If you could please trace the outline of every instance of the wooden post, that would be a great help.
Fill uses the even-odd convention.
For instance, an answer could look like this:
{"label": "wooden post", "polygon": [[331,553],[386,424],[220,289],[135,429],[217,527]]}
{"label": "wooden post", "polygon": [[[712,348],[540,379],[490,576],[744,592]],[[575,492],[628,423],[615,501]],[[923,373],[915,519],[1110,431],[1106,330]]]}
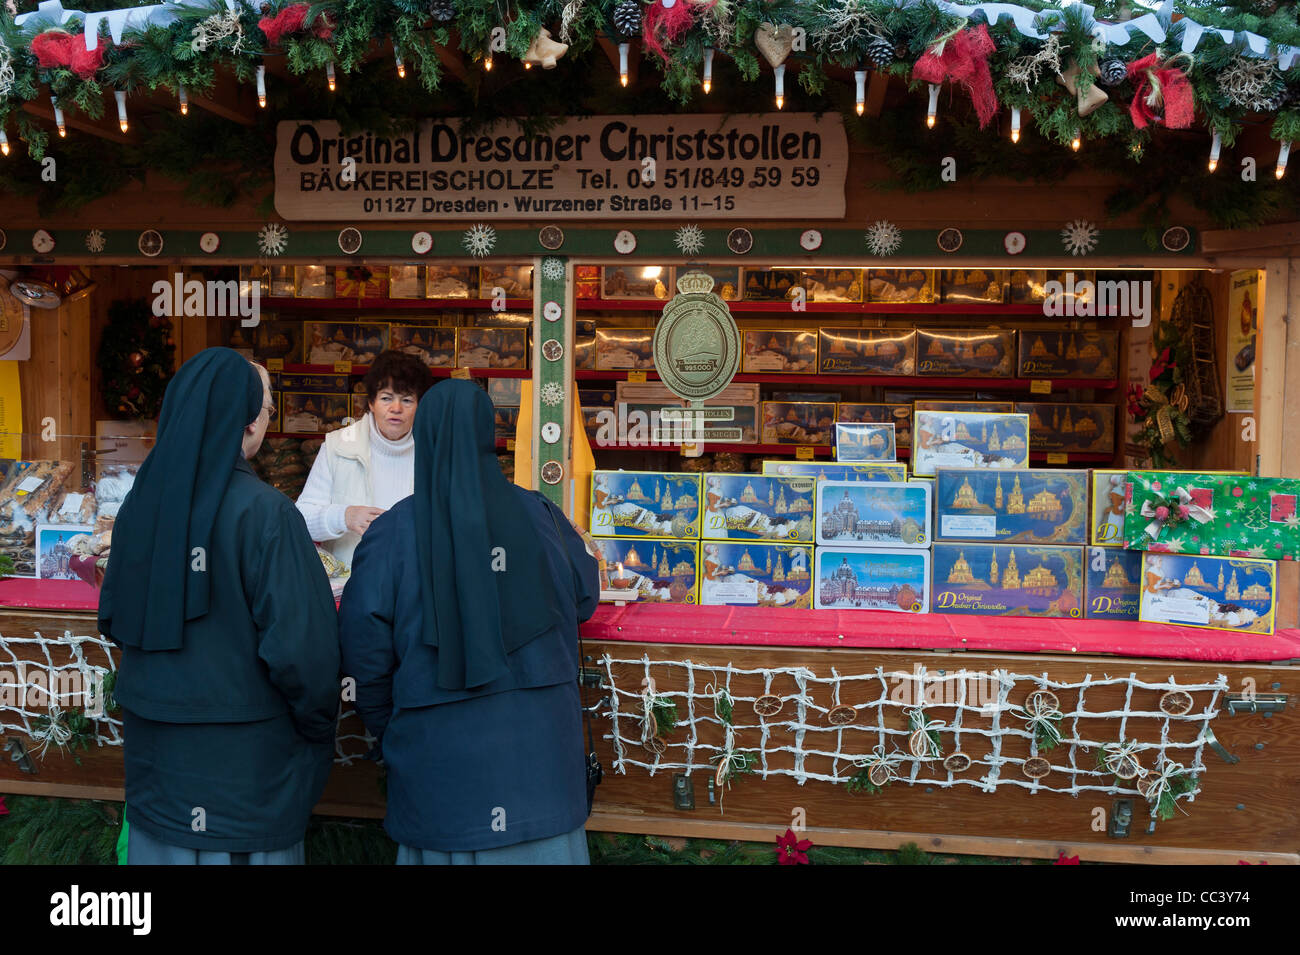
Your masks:
{"label": "wooden post", "polygon": [[[1300,321],[1290,320],[1291,315],[1300,316],[1300,260],[1283,258],[1268,259],[1264,275],[1257,341],[1258,369],[1258,475],[1270,477],[1300,477],[1300,446],[1294,426],[1289,424],[1300,399]],[[1278,628],[1295,628],[1300,622],[1300,564],[1292,561],[1278,562],[1278,598],[1276,624]]]}
{"label": "wooden post", "polygon": [[[570,508],[570,485],[572,478],[572,410],[576,399],[573,354],[575,304],[572,265],[565,257],[547,255],[534,257],[534,335],[532,357],[532,450],[534,466],[534,486],[567,512]],[[558,278],[547,277],[544,267],[546,262],[559,263],[564,269]],[[552,396],[558,392],[561,400],[555,404]]]}

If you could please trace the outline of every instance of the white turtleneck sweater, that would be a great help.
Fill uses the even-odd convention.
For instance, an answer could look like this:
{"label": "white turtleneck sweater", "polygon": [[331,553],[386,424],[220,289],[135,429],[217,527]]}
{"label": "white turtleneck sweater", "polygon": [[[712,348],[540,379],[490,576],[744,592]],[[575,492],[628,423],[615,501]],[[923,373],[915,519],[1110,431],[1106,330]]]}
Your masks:
{"label": "white turtleneck sweater", "polygon": [[366,471],[371,490],[371,499],[345,499],[350,495],[335,486],[334,469],[343,462],[332,450],[328,440],[317,457],[296,505],[304,517],[313,540],[325,542],[338,539],[347,533],[345,513],[348,506],[373,506],[387,509],[413,492],[414,464],[414,440],[412,431],[396,442],[384,437],[375,426],[373,416],[367,413],[364,420],[368,433],[368,459]]}

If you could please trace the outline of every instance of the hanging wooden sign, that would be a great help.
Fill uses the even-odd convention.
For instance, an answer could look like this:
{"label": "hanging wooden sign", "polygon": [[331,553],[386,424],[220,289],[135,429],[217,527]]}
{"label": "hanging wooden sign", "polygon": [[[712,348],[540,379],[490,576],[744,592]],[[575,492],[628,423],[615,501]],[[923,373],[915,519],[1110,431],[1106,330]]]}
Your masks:
{"label": "hanging wooden sign", "polygon": [[414,132],[389,136],[365,133],[344,137],[336,121],[280,122],[274,164],[276,210],[283,219],[332,221],[572,219],[841,219],[844,214],[848,147],[842,120],[837,114],[777,113],[756,115],[605,116],[561,119],[546,132],[530,134],[512,119],[469,132],[460,119],[425,120]]}

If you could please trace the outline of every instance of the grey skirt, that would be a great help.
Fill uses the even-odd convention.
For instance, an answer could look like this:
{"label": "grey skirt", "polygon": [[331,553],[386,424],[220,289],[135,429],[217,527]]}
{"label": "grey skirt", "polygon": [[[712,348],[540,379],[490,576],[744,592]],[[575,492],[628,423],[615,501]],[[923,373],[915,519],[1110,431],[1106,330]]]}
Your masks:
{"label": "grey skirt", "polygon": [[568,833],[493,849],[463,852],[445,852],[414,848],[399,844],[396,865],[588,865],[589,861],[585,829],[580,827]]}
{"label": "grey skirt", "polygon": [[128,827],[127,852],[127,865],[303,865],[305,861],[305,847],[303,841],[285,849],[266,852],[231,852],[199,850],[174,846],[158,840],[143,831],[136,824]]}

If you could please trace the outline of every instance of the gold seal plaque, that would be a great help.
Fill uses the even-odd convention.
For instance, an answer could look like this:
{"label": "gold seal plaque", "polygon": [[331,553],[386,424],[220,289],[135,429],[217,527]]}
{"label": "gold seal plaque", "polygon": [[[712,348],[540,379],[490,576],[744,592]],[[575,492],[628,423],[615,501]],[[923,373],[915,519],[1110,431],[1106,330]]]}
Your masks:
{"label": "gold seal plaque", "polygon": [[714,279],[703,272],[689,272],[677,278],[678,294],[666,305],[653,337],[653,354],[655,367],[661,379],[671,392],[688,401],[701,402],[718,395],[730,384],[739,367],[741,336],[724,300],[713,292]]}

